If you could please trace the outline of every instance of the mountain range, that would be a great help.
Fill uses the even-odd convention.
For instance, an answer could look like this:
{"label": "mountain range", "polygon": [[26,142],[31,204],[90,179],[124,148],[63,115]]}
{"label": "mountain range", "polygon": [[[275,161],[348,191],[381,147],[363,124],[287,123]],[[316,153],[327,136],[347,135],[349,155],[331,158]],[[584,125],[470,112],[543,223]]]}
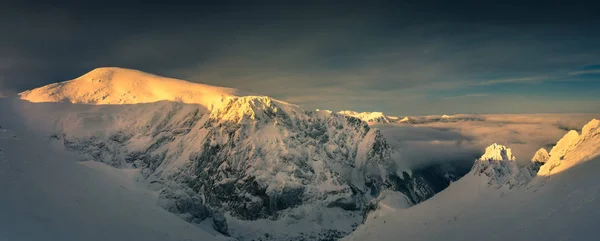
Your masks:
{"label": "mountain range", "polygon": [[378,129],[369,127],[368,123],[345,112],[313,111],[265,96],[246,95],[240,91],[167,78],[124,68],[99,68],[72,80],[49,85],[20,93],[21,99],[32,102],[71,103],[47,115],[55,117],[48,136],[54,141],[62,144],[66,150],[77,153],[81,161],[94,160],[118,168],[137,168],[148,185],[157,190],[159,197],[158,205],[190,222],[201,223],[211,219],[215,230],[240,240],[289,240],[308,239],[330,240],[345,236],[361,223],[381,193],[387,190],[406,196],[407,205],[413,205],[430,198],[464,173],[446,168],[431,167],[425,170],[400,170],[395,166],[394,152]]}
{"label": "mountain range", "polygon": [[[440,199],[438,193],[445,195],[455,186],[475,178],[490,188],[506,190],[523,189],[546,183],[550,174],[576,164],[587,158],[598,154],[598,121],[594,120],[584,127],[581,134],[571,131],[548,152],[541,148],[527,165],[518,164],[509,147],[496,144],[490,145],[470,169],[448,163],[409,169],[398,168],[397,150],[390,146],[381,132],[370,124],[421,124],[437,122],[484,121],[485,117],[474,115],[407,117],[387,116],[380,112],[370,112],[307,110],[300,106],[271,98],[228,88],[212,86],[159,76],[130,69],[107,67],[95,69],[73,80],[52,84],[20,93],[20,97],[30,111],[46,119],[40,127],[51,143],[75,155],[81,162],[94,161],[122,170],[138,170],[140,184],[157,195],[156,205],[195,225],[208,224],[221,235],[240,240],[336,240],[350,234],[359,227],[358,231],[349,237],[358,240],[377,240],[365,229],[380,221],[372,221],[386,210],[412,209]],[[29,115],[30,121],[39,121]]]}

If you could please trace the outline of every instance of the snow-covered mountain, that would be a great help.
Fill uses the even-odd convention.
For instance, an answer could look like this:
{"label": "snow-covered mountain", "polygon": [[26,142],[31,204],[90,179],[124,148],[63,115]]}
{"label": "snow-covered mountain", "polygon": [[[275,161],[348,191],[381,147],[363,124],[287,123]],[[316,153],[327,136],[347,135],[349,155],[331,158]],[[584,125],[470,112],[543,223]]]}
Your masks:
{"label": "snow-covered mountain", "polygon": [[472,169],[472,173],[475,175],[483,175],[489,178],[488,184],[499,188],[503,186],[510,188],[517,186],[523,186],[531,181],[538,171],[543,161],[543,151],[539,151],[529,164],[529,165],[522,167],[517,163],[515,156],[513,156],[511,149],[495,143],[486,148],[485,154],[475,162]]}
{"label": "snow-covered mountain", "polygon": [[364,121],[369,123],[382,124],[399,123],[408,124],[425,124],[437,122],[450,122],[473,121],[483,121],[486,119],[484,117],[476,115],[467,115],[463,114],[453,115],[445,115],[417,116],[411,117],[407,116],[403,117],[393,116],[388,116],[381,112],[359,112],[348,110],[344,110],[337,113],[339,114],[358,118]]}
{"label": "snow-covered mountain", "polygon": [[[378,210],[368,217],[367,221],[344,240],[397,240],[399,235],[414,240],[586,240],[596,237],[597,227],[593,224],[598,218],[597,207],[600,203],[600,183],[595,181],[600,163],[600,121],[594,119],[583,127],[581,134],[571,131],[558,141],[549,153],[544,149],[539,150],[528,165],[519,166],[509,148],[495,144],[488,147],[485,154],[475,162],[471,172],[429,200],[412,207],[403,206],[401,197],[393,197],[379,205]],[[531,230],[544,230],[539,232]]]}
{"label": "snow-covered mountain", "polygon": [[421,172],[398,170],[392,157],[394,152],[379,131],[358,118],[324,111],[308,111],[298,106],[263,96],[249,96],[235,90],[192,83],[119,68],[100,68],[73,80],[46,86],[21,93],[21,98],[33,102],[69,102],[49,104],[27,104],[33,113],[43,113],[45,121],[52,117],[50,138],[70,151],[77,153],[82,161],[99,161],[118,168],[138,168],[149,187],[159,191],[159,205],[192,223],[202,223],[210,219],[215,229],[240,240],[329,240],[345,236],[361,223],[372,202],[385,190],[403,193],[411,206],[427,199],[449,185],[443,173],[429,171]]}
{"label": "snow-covered mountain", "polygon": [[20,93],[21,98],[33,102],[64,102],[86,104],[132,104],[147,103],[159,101],[175,101],[185,103],[201,105],[210,110],[221,106],[227,99],[236,97],[242,94],[238,90],[195,83],[177,79],[163,77],[136,70],[113,67],[104,67],[95,69],[73,80],[52,84]]}

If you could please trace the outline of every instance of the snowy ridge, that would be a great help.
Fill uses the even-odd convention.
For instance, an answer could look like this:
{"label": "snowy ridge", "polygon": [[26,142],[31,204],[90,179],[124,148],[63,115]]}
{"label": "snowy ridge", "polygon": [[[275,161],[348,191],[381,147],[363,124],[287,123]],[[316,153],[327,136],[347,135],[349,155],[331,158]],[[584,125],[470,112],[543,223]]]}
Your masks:
{"label": "snowy ridge", "polygon": [[20,98],[33,102],[65,102],[85,104],[131,104],[146,103],[166,100],[201,105],[208,109],[220,106],[228,98],[239,96],[239,92],[233,89],[218,87],[195,83],[177,79],[163,77],[135,70],[113,67],[104,67],[95,69],[73,80],[53,84],[20,93]]}
{"label": "snowy ridge", "polygon": [[445,114],[440,116],[438,115],[425,116],[413,117],[407,117],[400,122],[415,124],[424,124],[438,122],[452,122],[475,121],[485,121],[484,117],[477,115],[460,114],[452,115],[447,115]]}
{"label": "snowy ridge", "polygon": [[392,123],[415,124],[424,124],[438,122],[450,122],[473,121],[483,121],[486,119],[484,117],[477,115],[467,115],[463,114],[451,115],[445,115],[416,116],[412,117],[406,116],[402,117],[385,115],[381,112],[359,112],[348,110],[339,111],[338,114],[355,117],[369,123],[388,124]]}
{"label": "snowy ridge", "polygon": [[393,121],[387,116],[386,116],[381,112],[358,112],[347,110],[342,110],[344,111],[339,111],[338,114],[355,117],[369,123],[390,123]]}
{"label": "snowy ridge", "polygon": [[583,161],[589,160],[599,153],[600,153],[600,121],[596,119],[593,119],[582,128],[581,134],[580,134],[573,130],[569,131],[564,137],[559,140],[549,153],[547,159],[546,164],[541,167],[538,175],[543,176],[549,176],[567,169]]}

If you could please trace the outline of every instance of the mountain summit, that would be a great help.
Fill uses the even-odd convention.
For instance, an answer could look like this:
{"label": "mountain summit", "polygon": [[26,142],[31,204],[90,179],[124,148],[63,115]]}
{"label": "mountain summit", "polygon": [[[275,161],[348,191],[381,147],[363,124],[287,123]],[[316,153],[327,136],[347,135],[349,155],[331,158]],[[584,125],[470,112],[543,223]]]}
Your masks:
{"label": "mountain summit", "polygon": [[510,188],[517,186],[522,186],[530,182],[535,176],[541,165],[539,160],[532,160],[528,166],[523,167],[519,166],[514,155],[512,153],[511,149],[505,146],[494,143],[486,148],[485,154],[482,155],[475,163],[472,169],[473,175],[484,175],[488,177],[488,185],[500,188],[503,186]]}
{"label": "mountain summit", "polygon": [[198,104],[210,109],[220,106],[229,98],[240,96],[240,92],[234,89],[218,87],[155,75],[136,70],[116,67],[102,67],[93,70],[73,80],[52,84],[20,93],[20,98],[32,102],[66,102],[80,104],[130,104],[147,103],[161,101],[175,101],[192,104]]}

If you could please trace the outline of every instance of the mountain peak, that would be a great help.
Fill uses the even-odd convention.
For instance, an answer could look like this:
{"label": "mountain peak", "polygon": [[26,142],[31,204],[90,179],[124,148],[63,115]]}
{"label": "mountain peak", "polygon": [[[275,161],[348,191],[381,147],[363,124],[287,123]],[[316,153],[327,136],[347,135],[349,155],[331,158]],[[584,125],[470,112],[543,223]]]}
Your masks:
{"label": "mountain peak", "polygon": [[234,89],[207,85],[178,79],[163,77],[137,70],[115,67],[101,67],[93,70],[73,80],[52,84],[20,93],[20,98],[32,102],[66,102],[78,104],[92,104],[96,105],[111,104],[129,104],[148,103],[162,101],[173,101],[194,104],[198,104],[210,109],[220,106],[229,98],[240,96],[240,92]]}
{"label": "mountain peak", "polygon": [[496,161],[515,161],[515,157],[512,154],[512,150],[503,145],[500,145],[496,143],[493,144],[487,147],[485,152],[480,159],[481,160]]}
{"label": "mountain peak", "polygon": [[74,80],[83,80],[93,82],[116,81],[116,82],[125,81],[138,81],[152,79],[161,79],[166,77],[164,77],[138,70],[119,67],[98,67],[82,75]]}
{"label": "mountain peak", "polygon": [[486,152],[482,157],[475,161],[472,171],[474,175],[486,176],[488,185],[498,187],[506,186],[509,188],[516,186],[521,186],[531,181],[535,167],[526,167],[522,168],[518,166],[516,159],[512,154],[511,149],[505,146],[494,143],[486,148]]}

